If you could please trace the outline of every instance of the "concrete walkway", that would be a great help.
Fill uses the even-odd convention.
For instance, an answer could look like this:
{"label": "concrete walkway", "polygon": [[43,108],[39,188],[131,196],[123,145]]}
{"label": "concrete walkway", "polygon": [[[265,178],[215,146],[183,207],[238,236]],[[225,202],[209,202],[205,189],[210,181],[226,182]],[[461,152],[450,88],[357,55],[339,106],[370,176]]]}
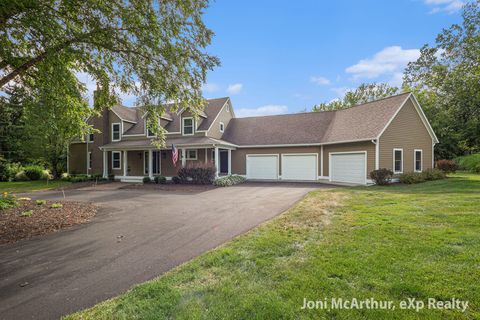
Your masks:
{"label": "concrete walkway", "polygon": [[[315,189],[332,187],[316,184],[286,184],[249,183],[238,186],[198,192],[183,193],[163,191],[127,190],[66,190],[66,200],[91,201],[101,206],[100,212],[91,223],[60,232],[9,245],[0,246],[0,319],[53,319],[93,305],[103,300],[120,294],[136,284],[154,278],[175,266],[219,245],[288,209],[308,192]],[[34,199],[54,199],[63,197],[62,192],[52,191],[29,194]]]}

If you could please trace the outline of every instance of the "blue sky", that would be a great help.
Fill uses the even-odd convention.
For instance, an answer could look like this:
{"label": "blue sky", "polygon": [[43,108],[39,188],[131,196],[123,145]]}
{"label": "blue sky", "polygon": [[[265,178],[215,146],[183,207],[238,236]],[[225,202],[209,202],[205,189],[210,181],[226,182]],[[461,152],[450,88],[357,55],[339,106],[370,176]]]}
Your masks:
{"label": "blue sky", "polygon": [[[217,0],[212,2],[205,15],[205,24],[216,33],[208,52],[221,58],[221,66],[210,72],[203,90],[205,98],[230,96],[237,116],[249,116],[292,113],[311,109],[314,104],[342,97],[346,90],[355,88],[363,82],[385,82],[400,86],[402,73],[406,64],[419,56],[419,49],[426,43],[433,44],[436,36],[441,30],[461,21],[460,10],[464,0],[405,0],[383,1],[315,1]],[[80,74],[79,79],[88,85],[90,99],[95,86],[86,74]],[[124,105],[132,107],[135,103],[135,97],[124,93],[121,98]]]}
{"label": "blue sky", "polygon": [[419,48],[426,43],[432,44],[440,31],[454,23],[461,22],[460,9],[462,2],[457,0],[347,1],[242,1],[218,0],[212,3],[205,16],[205,22],[216,34],[208,51],[221,59],[222,65],[209,73],[208,80],[203,93],[207,98],[230,96],[238,116],[246,116],[296,112],[311,108],[314,104],[340,97],[349,88],[354,88],[363,82],[387,82],[400,85],[402,71],[408,61],[415,60],[419,53]]}

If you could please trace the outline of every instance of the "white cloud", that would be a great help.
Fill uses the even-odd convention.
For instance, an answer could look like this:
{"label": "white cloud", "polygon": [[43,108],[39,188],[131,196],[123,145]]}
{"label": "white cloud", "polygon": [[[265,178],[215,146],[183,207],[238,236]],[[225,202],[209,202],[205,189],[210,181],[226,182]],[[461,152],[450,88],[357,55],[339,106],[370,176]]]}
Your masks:
{"label": "white cloud", "polygon": [[399,46],[391,46],[383,49],[375,54],[372,58],[362,59],[356,64],[346,68],[346,72],[353,75],[353,79],[357,80],[360,79],[373,79],[382,76],[392,77],[392,79],[398,79],[398,73],[402,73],[408,62],[417,60],[420,55],[420,49],[403,49]]}
{"label": "white cloud", "polygon": [[229,85],[227,89],[227,93],[232,94],[236,94],[240,93],[240,92],[243,88],[243,84],[239,83],[235,84],[233,84]]}
{"label": "white cloud", "polygon": [[205,92],[209,93],[213,93],[219,90],[220,89],[219,85],[218,85],[214,83],[206,83],[202,85],[202,91]]}
{"label": "white cloud", "polygon": [[240,118],[243,117],[262,116],[271,115],[283,114],[288,113],[288,107],[285,105],[266,105],[256,108],[243,108],[235,110],[235,112],[236,116]]}
{"label": "white cloud", "polygon": [[329,85],[331,83],[330,80],[324,77],[320,76],[311,76],[310,79],[310,81],[318,85]]}
{"label": "white cloud", "polygon": [[451,14],[456,12],[460,10],[465,3],[466,2],[464,2],[460,0],[424,0],[424,3],[429,6],[433,7],[429,13],[433,14],[441,12],[445,12]]}

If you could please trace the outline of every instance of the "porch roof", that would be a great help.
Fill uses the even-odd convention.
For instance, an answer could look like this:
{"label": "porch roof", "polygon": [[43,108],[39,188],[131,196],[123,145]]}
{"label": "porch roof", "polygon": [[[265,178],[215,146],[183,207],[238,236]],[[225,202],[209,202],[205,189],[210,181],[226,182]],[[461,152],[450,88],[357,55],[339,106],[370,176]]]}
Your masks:
{"label": "porch roof", "polygon": [[[221,147],[236,148],[236,145],[230,143],[222,140],[210,138],[205,136],[206,137],[183,137],[171,138],[167,137],[165,145],[167,146],[161,149],[171,149],[171,145],[174,144],[178,147],[212,147],[217,146]],[[152,143],[152,139],[144,139],[140,140],[123,140],[118,142],[114,142],[101,146],[100,149],[105,150],[127,150],[150,149],[157,149]]]}

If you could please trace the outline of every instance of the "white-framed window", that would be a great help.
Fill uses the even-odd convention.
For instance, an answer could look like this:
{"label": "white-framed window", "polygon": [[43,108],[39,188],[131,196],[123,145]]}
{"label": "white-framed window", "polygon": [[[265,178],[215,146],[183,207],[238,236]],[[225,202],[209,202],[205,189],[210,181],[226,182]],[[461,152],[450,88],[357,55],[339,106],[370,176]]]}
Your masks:
{"label": "white-framed window", "polygon": [[423,170],[423,150],[421,149],[415,149],[414,152],[414,171],[417,172],[422,172]]}
{"label": "white-framed window", "polygon": [[119,151],[112,151],[112,169],[121,169],[121,152]]}
{"label": "white-framed window", "polygon": [[112,123],[112,133],[111,138],[112,136],[112,142],[116,141],[120,141],[121,139],[121,123]]}
{"label": "white-framed window", "polygon": [[185,152],[186,156],[186,160],[197,160],[198,158],[198,156],[197,149],[186,149]]}
{"label": "white-framed window", "polygon": [[222,122],[219,123],[219,128],[220,132],[222,132],[223,134],[224,130],[224,123]]}
{"label": "white-framed window", "polygon": [[194,121],[193,117],[184,117],[186,118],[182,118],[182,134],[185,135],[193,135],[194,133]]}
{"label": "white-framed window", "polygon": [[151,130],[147,128],[147,137],[151,138],[156,136],[155,135]]}
{"label": "white-framed window", "polygon": [[89,133],[87,136],[87,141],[90,142],[94,142],[94,133]]}
{"label": "white-framed window", "polygon": [[394,173],[403,173],[403,149],[399,148],[394,148],[393,151],[393,169]]}
{"label": "white-framed window", "polygon": [[89,170],[92,169],[92,152],[88,152],[88,160],[87,158],[88,162],[88,168]]}

